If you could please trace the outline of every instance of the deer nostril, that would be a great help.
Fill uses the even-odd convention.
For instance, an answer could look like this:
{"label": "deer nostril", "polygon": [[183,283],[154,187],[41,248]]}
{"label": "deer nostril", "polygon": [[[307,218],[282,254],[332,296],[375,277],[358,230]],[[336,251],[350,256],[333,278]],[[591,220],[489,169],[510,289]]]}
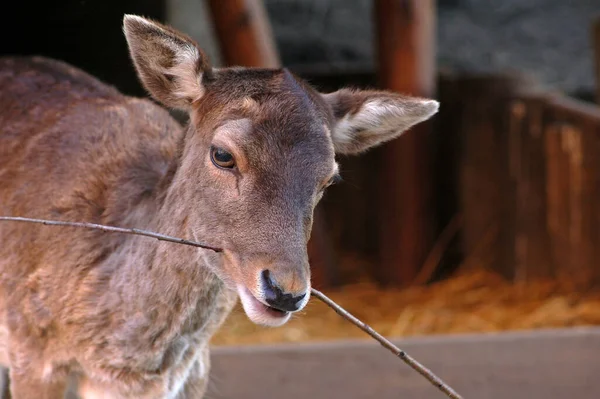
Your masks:
{"label": "deer nostril", "polygon": [[263,290],[265,299],[269,306],[281,311],[292,312],[299,309],[299,304],[305,296],[307,294],[303,294],[295,296],[290,293],[285,293],[274,279],[271,272],[268,270],[263,270],[261,275]]}
{"label": "deer nostril", "polygon": [[264,290],[265,300],[270,301],[274,301],[278,297],[278,292],[282,292],[281,291],[272,278],[269,270],[263,270],[261,275],[263,288]]}

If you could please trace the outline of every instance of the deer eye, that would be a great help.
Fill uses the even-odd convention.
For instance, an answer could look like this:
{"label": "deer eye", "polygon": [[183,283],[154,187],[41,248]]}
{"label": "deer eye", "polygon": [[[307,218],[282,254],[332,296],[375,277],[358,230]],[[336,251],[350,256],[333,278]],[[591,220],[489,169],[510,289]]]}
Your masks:
{"label": "deer eye", "polygon": [[221,148],[215,147],[211,147],[210,152],[211,160],[216,167],[227,169],[231,169],[235,166],[235,162],[232,154]]}

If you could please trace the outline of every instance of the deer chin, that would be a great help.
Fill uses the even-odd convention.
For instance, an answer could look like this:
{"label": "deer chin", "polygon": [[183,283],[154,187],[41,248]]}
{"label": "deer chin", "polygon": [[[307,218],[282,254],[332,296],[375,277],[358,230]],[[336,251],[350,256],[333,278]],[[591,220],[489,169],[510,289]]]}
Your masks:
{"label": "deer chin", "polygon": [[278,327],[283,325],[290,319],[291,313],[272,308],[262,302],[253,295],[249,289],[242,285],[238,285],[237,290],[244,310],[248,318],[254,323],[260,325],[272,327]]}

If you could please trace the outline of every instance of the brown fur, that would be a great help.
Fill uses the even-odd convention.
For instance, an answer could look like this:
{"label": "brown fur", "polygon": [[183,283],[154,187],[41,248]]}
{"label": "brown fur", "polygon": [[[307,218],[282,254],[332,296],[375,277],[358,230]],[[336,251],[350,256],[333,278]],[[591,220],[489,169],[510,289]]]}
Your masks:
{"label": "brown fur", "polygon": [[[0,362],[10,368],[11,390],[15,398],[58,398],[63,394],[69,378],[77,381],[81,397],[148,398],[198,398],[203,395],[208,375],[208,341],[232,308],[241,285],[261,301],[260,271],[268,269],[283,291],[296,295],[307,293],[311,284],[305,245],[310,235],[313,209],[335,171],[334,148],[353,148],[352,153],[398,136],[401,130],[361,145],[359,136],[343,147],[335,143],[336,123],[348,114],[359,115],[366,97],[343,92],[343,101],[335,101],[336,93],[323,96],[285,70],[233,69],[212,70],[194,41],[159,24],[136,17],[126,17],[125,32],[140,79],[153,96],[165,105],[185,109],[190,113],[190,126],[184,130],[162,108],[148,100],[127,97],[83,72],[57,61],[40,58],[0,58],[0,214],[88,222],[146,229],[200,241],[224,248],[224,254],[137,237],[83,230],[12,223],[0,224]],[[367,97],[380,96],[397,108],[409,106],[404,118],[416,123],[432,114],[427,101],[377,92]],[[209,148],[218,142],[234,154],[238,169],[221,171],[210,162]],[[257,323],[264,320],[248,311]],[[345,113],[334,106],[344,103]],[[403,129],[412,123],[398,123]]]}

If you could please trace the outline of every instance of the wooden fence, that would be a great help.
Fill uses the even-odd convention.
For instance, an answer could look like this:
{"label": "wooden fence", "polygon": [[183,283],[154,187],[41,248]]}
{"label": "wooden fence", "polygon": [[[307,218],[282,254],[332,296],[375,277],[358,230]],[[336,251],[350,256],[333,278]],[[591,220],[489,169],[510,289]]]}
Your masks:
{"label": "wooden fence", "polygon": [[[600,107],[548,92],[535,92],[527,81],[501,76],[470,76],[454,77],[443,75],[438,82],[441,110],[434,122],[432,157],[434,161],[434,201],[431,218],[433,229],[439,237],[445,226],[459,214],[463,227],[454,244],[443,249],[446,253],[435,272],[428,271],[429,279],[447,275],[461,259],[494,269],[510,279],[521,282],[536,279],[552,278],[581,287],[590,287],[600,282]],[[315,265],[315,276],[321,286],[340,284],[354,280],[364,271],[382,283],[388,283],[383,265],[377,261],[380,255],[377,224],[385,216],[380,210],[373,180],[380,167],[376,152],[359,157],[342,159],[342,170],[346,183],[332,188],[320,206],[326,215],[326,231],[337,252],[329,267]],[[370,258],[369,267],[348,262],[348,253]],[[395,267],[403,268],[399,261]]]}
{"label": "wooden fence", "polygon": [[448,85],[461,92],[449,102],[453,114],[447,118],[451,132],[457,138],[456,193],[458,197],[458,210],[465,216],[462,237],[462,248],[466,256],[483,252],[490,266],[507,277],[519,281],[543,278],[557,278],[580,287],[588,287],[600,282],[600,107],[553,94],[528,92],[526,83],[515,79],[499,77],[459,79]]}

